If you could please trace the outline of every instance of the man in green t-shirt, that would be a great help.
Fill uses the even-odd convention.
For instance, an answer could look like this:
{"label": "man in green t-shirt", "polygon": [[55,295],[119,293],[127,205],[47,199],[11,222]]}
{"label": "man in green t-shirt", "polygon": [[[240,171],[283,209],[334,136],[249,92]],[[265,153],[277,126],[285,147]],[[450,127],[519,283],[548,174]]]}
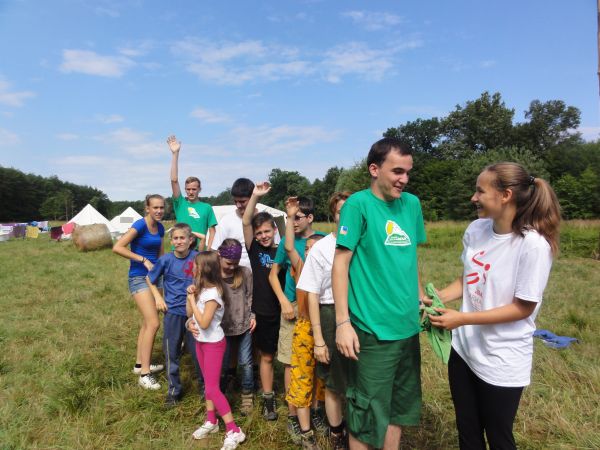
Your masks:
{"label": "man in green t-shirt", "polygon": [[332,283],[336,313],[336,341],[339,351],[351,360],[347,392],[348,408],[347,417],[351,449],[384,448],[400,448],[401,426],[418,424],[420,420],[421,400],[419,330],[419,299],[425,296],[419,280],[417,260],[417,244],[426,241],[420,202],[416,196],[404,191],[413,165],[412,150],[406,143],[392,138],[385,138],[373,144],[367,158],[367,164],[371,179],[370,188],[353,194],[342,207],[337,237],[337,247],[332,270]]}
{"label": "man in green t-shirt", "polygon": [[171,171],[170,174],[173,199],[173,206],[177,222],[182,222],[190,225],[193,234],[198,238],[199,242],[198,249],[203,250],[206,248],[211,248],[215,233],[215,229],[217,221],[212,208],[209,204],[199,201],[199,194],[201,190],[201,185],[200,180],[196,177],[188,177],[185,181],[185,189],[186,197],[182,197],[178,179],[178,160],[181,143],[177,140],[175,136],[171,136],[166,140],[172,153]]}

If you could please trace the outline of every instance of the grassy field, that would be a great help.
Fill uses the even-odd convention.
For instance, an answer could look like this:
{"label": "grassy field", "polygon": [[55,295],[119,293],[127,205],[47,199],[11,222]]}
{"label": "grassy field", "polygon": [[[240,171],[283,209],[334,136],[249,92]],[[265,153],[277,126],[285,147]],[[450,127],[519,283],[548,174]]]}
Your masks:
{"label": "grassy field", "polygon": [[[142,391],[132,373],[139,316],[128,292],[126,280],[127,262],[107,250],[80,254],[70,242],[53,243],[44,235],[36,240],[16,240],[0,243],[0,405],[0,449],[220,448],[222,432],[208,442],[192,441],[191,432],[202,422],[204,409],[195,390],[189,356],[184,359],[182,374],[187,394],[180,406],[170,410],[163,406],[165,388],[158,392]],[[599,310],[600,262],[591,258],[597,250],[600,222],[568,223],[563,228],[563,252],[555,263],[537,326],[581,340],[567,350],[552,350],[535,341],[533,384],[525,390],[514,429],[519,449],[600,449],[600,419]],[[456,448],[456,432],[445,367],[433,356],[427,341],[422,340],[424,404],[422,426],[406,430],[402,448],[437,449]],[[460,239],[466,223],[438,223],[428,225],[429,242],[420,251],[423,279],[441,287],[460,274]],[[281,405],[279,422],[264,423],[257,407],[252,415],[238,421],[249,437],[242,449],[294,449],[285,432],[285,408]],[[162,361],[159,335],[156,341],[154,360]],[[326,231],[327,223],[316,227]]]}

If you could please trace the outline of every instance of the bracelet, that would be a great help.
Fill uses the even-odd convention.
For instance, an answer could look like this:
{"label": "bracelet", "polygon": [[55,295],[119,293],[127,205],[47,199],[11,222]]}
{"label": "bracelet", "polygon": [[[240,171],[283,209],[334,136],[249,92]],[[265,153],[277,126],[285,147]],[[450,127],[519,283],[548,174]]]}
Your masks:
{"label": "bracelet", "polygon": [[350,318],[347,319],[342,321],[343,322],[336,323],[336,328],[346,323],[351,323]]}
{"label": "bracelet", "polygon": [[319,323],[314,323],[313,322],[312,327],[319,327],[322,325]]}
{"label": "bracelet", "polygon": [[326,347],[326,344],[322,344],[324,345],[315,345],[313,346],[319,348]]}
{"label": "bracelet", "polygon": [[143,256],[142,259],[141,263],[143,264],[146,260],[145,256],[144,258]]}

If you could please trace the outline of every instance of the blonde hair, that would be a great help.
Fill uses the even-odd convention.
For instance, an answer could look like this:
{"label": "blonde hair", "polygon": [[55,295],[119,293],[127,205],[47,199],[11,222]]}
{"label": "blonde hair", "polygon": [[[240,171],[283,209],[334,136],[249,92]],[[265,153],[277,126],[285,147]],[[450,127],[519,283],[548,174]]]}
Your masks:
{"label": "blonde hair", "polygon": [[559,230],[561,218],[559,201],[553,189],[545,180],[531,176],[524,167],[516,163],[508,162],[502,162],[488,166],[483,170],[494,174],[495,178],[492,183],[497,190],[502,191],[511,189],[516,206],[516,213],[512,223],[512,231],[517,234],[523,236],[526,230],[534,229],[547,240],[551,248],[553,255],[557,255],[559,251]]}
{"label": "blonde hair", "polygon": [[196,287],[196,294],[198,295],[205,289],[215,287],[222,297],[224,291],[220,268],[219,257],[217,253],[213,251],[201,251],[195,258],[194,286]]}

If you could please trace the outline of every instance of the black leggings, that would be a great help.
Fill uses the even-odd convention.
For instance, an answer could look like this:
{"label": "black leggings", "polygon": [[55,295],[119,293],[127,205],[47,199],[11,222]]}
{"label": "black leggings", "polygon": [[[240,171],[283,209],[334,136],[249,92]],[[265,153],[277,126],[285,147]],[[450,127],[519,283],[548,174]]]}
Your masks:
{"label": "black leggings", "polygon": [[491,385],[478,378],[458,354],[452,349],[448,365],[449,383],[455,410],[456,420],[459,437],[460,450],[486,449],[484,431],[491,450],[516,449],[512,428],[522,392],[524,387],[503,387]]}

